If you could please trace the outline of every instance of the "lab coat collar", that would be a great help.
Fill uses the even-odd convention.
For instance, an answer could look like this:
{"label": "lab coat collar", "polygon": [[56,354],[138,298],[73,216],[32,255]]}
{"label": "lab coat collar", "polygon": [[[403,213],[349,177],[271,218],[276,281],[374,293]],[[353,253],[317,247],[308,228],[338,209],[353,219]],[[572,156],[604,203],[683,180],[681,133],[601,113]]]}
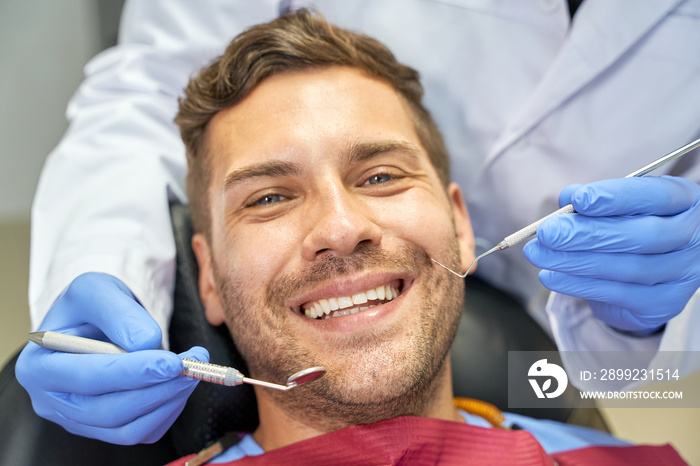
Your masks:
{"label": "lab coat collar", "polygon": [[684,0],[664,0],[637,2],[631,2],[627,0],[588,0],[583,3],[577,12],[568,36],[558,54],[529,99],[513,117],[507,125],[486,161],[491,161],[520,138],[557,108],[578,92],[617,61],[674,8]]}

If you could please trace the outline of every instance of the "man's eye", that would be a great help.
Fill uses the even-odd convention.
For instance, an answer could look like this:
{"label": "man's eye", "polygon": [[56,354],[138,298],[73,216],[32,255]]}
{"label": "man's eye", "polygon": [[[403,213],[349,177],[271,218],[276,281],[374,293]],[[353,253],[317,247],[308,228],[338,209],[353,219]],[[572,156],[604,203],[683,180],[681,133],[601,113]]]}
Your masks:
{"label": "man's eye", "polygon": [[277,194],[268,194],[261,197],[251,203],[251,206],[262,206],[271,205],[279,202],[285,199],[285,197],[281,195]]}
{"label": "man's eye", "polygon": [[390,181],[394,178],[391,175],[387,174],[377,174],[372,176],[364,183],[366,184],[375,185],[385,183]]}

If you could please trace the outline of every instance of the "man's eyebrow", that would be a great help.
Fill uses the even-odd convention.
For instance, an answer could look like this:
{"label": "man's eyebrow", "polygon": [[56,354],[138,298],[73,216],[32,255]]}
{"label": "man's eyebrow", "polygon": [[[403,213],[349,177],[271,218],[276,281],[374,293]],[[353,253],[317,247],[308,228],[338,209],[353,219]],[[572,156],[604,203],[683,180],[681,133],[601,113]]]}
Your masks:
{"label": "man's eyebrow", "polygon": [[[249,179],[260,177],[267,177],[300,175],[302,171],[300,166],[292,162],[277,160],[273,160],[245,166],[237,169],[226,175],[222,190],[226,191],[236,184]],[[347,166],[367,160],[379,155],[390,152],[401,152],[413,158],[419,158],[420,150],[412,144],[401,141],[374,141],[372,142],[356,142],[350,145],[347,150],[343,161]]]}
{"label": "man's eyebrow", "polygon": [[226,191],[236,184],[249,179],[260,177],[271,177],[280,176],[299,175],[302,169],[296,164],[290,162],[277,160],[273,160],[260,163],[253,164],[239,168],[226,175],[223,185],[223,191]]}
{"label": "man's eyebrow", "polygon": [[414,158],[419,158],[420,151],[416,146],[408,142],[388,140],[389,141],[357,142],[351,144],[344,161],[346,165],[350,165],[370,159],[375,156],[390,152],[401,152]]}

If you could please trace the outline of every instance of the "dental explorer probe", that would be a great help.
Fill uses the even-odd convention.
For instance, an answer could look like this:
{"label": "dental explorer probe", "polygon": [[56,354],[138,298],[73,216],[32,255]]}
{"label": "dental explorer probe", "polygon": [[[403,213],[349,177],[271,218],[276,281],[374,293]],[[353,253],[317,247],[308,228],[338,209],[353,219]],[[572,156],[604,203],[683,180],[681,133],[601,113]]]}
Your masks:
{"label": "dental explorer probe", "polygon": [[[432,261],[454,274],[462,278],[467,276],[478,260],[495,252],[507,249],[519,243],[535,234],[539,226],[542,222],[550,217],[561,214],[571,213],[575,213],[574,207],[570,204],[555,211],[544,217],[508,236],[491,249],[476,257],[464,274],[460,274],[437,261],[431,258]],[[645,175],[665,164],[695,149],[700,146],[700,138],[699,138],[667,154],[652,162],[629,174],[624,178],[640,177]]]}
{"label": "dental explorer probe", "polygon": [[[249,378],[234,368],[182,358],[184,369],[180,375],[191,378],[227,386],[235,386],[245,383],[285,391],[323,376],[326,372],[325,368],[318,366],[299,371],[288,378],[286,385],[282,385]],[[128,352],[122,348],[111,343],[49,331],[42,331],[29,333],[29,340],[45,348],[62,352],[82,354],[123,354]]]}

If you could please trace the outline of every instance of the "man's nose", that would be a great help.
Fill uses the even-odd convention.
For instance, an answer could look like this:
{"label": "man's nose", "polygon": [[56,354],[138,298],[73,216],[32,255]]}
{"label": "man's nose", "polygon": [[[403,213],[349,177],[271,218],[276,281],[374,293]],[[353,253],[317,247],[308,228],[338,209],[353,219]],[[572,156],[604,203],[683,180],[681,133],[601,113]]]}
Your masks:
{"label": "man's nose", "polygon": [[313,261],[320,255],[331,252],[340,255],[349,255],[361,244],[367,245],[372,244],[377,245],[381,242],[382,230],[375,222],[375,213],[372,208],[344,189],[329,188],[324,194],[321,200],[316,202],[313,206],[307,219],[311,228],[304,240],[302,253],[305,260]]}

